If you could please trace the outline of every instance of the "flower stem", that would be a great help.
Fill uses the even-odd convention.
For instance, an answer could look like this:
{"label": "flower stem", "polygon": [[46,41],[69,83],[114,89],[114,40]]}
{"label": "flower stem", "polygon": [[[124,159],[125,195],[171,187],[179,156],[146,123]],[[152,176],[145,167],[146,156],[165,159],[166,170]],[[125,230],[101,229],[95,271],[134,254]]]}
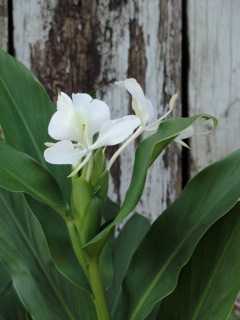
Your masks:
{"label": "flower stem", "polygon": [[93,165],[93,157],[91,157],[88,163],[87,173],[86,176],[86,180],[89,181],[91,176]]}
{"label": "flower stem", "polygon": [[105,289],[102,281],[102,277],[99,269],[98,260],[99,259],[95,258],[88,261],[88,270],[89,280],[92,288],[93,294],[95,301],[98,317],[99,320],[110,320],[111,318],[109,309],[107,301]]}
{"label": "flower stem", "polygon": [[77,258],[87,277],[88,277],[87,262],[84,254],[81,248],[82,246],[81,241],[79,237],[78,232],[73,219],[71,218],[73,217],[69,217],[65,219],[68,231],[72,245],[74,251]]}
{"label": "flower stem", "polygon": [[72,217],[68,217],[65,219],[69,234],[75,254],[89,281],[91,286],[98,316],[98,320],[109,320],[111,319],[104,286],[102,280],[101,271],[100,273],[98,262],[98,256],[88,260],[81,248],[82,245],[78,233],[76,226]]}
{"label": "flower stem", "polygon": [[111,167],[116,159],[125,148],[141,134],[144,130],[145,129],[144,126],[140,125],[139,127],[131,137],[117,150],[111,158],[108,164],[108,168],[107,166],[108,172],[111,168]]}

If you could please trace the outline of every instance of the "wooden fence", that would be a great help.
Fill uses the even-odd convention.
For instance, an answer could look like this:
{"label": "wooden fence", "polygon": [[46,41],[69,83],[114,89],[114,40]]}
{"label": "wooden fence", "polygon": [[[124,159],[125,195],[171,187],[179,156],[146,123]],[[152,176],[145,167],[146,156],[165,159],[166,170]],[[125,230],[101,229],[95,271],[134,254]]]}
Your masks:
{"label": "wooden fence", "polygon": [[[0,0],[0,47],[9,52],[31,69],[43,84],[54,101],[59,90],[69,93],[76,92],[89,92],[98,87],[97,96],[107,102],[112,109],[114,117],[121,116],[130,110],[129,96],[114,86],[114,81],[134,77],[139,81],[160,115],[165,111],[170,98],[176,91],[180,91],[180,98],[174,111],[175,116],[209,113],[217,117],[220,122],[217,130],[208,135],[196,136],[191,139],[191,153],[182,152],[181,148],[174,143],[153,166],[149,174],[143,199],[137,209],[153,219],[176,197],[186,179],[207,164],[240,147],[240,0],[234,0],[109,0]],[[132,166],[134,144],[126,150],[111,171],[111,193],[114,200],[122,201],[128,184]]]}

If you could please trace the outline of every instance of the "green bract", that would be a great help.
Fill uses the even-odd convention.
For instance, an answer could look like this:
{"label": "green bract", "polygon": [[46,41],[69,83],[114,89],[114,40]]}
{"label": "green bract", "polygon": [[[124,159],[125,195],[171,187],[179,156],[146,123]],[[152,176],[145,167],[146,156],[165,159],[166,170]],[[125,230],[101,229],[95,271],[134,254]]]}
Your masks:
{"label": "green bract", "polygon": [[[134,78],[118,83],[131,93],[135,115],[110,120],[109,108],[103,101],[91,99],[89,95],[75,95],[72,100],[63,93],[59,98],[57,111],[39,82],[22,64],[0,50],[0,154],[0,319],[73,320],[140,320],[170,320],[174,319],[193,320],[224,320],[228,318],[240,287],[240,252],[238,248],[240,240],[240,149],[207,167],[190,180],[178,198],[151,225],[147,219],[134,212],[142,195],[149,168],[167,146],[192,134],[194,125],[200,119],[212,120],[213,128],[217,127],[217,119],[206,114],[186,118],[154,119],[154,109]],[[152,133],[136,147],[130,184],[121,207],[108,198],[109,171],[115,158],[144,130]],[[48,164],[44,159],[44,142],[49,141],[48,130],[50,135],[59,142],[49,145],[55,162],[73,165],[72,172],[70,166]],[[104,147],[123,142],[109,163],[107,164]],[[73,154],[65,153],[69,146],[76,157],[74,161],[62,161],[71,158]],[[115,226],[124,221],[121,230],[115,235]],[[175,96],[171,102],[169,114],[173,107]],[[54,149],[60,143],[61,149]],[[66,178],[70,174],[72,179]]]}

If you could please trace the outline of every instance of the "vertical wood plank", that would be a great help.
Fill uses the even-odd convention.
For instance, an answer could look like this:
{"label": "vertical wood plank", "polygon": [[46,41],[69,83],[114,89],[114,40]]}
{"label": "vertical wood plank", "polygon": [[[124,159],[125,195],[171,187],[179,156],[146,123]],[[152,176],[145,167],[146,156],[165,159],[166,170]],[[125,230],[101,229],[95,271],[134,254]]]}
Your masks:
{"label": "vertical wood plank", "polygon": [[192,141],[191,158],[191,170],[193,174],[207,164],[228,153],[240,147],[240,138],[239,134],[240,114],[240,38],[239,34],[240,26],[240,2],[236,0],[207,0],[201,1],[193,0],[189,0],[188,3],[190,63],[189,84],[189,100],[190,114],[205,113],[209,113],[217,117],[219,121],[219,126],[215,131],[206,136],[196,136]]}
{"label": "vertical wood plank", "polygon": [[[123,91],[114,85],[114,81],[132,77],[137,78],[155,107],[159,116],[165,112],[171,96],[181,89],[181,2],[177,0],[154,0],[150,1],[138,0],[129,1],[97,0],[82,1],[46,0],[14,0],[14,41],[16,57],[33,70],[36,75],[44,85],[53,99],[57,96],[58,89],[70,94],[74,92],[90,92],[98,87],[97,95],[108,103],[113,113],[113,117],[121,117],[131,110],[129,96]],[[180,149],[175,143],[153,166],[148,177],[145,193],[137,211],[145,214],[151,218],[155,218],[169,202],[173,200],[181,187],[181,168]],[[128,186],[132,169],[134,144],[117,160],[112,172],[111,187],[111,195],[114,200],[121,202]],[[174,115],[181,115],[181,106],[179,101]]]}
{"label": "vertical wood plank", "polygon": [[6,0],[0,0],[0,48],[3,50],[7,51],[8,49],[8,1]]}
{"label": "vertical wood plank", "polygon": [[[116,80],[132,77],[136,77],[144,89],[148,97],[156,108],[158,117],[166,111],[170,96],[180,89],[181,64],[181,10],[179,1],[133,1],[123,4],[123,0],[118,6],[114,1],[100,1],[101,3],[98,8],[98,14],[101,27],[100,49],[101,53],[101,83],[112,83]],[[143,198],[136,210],[154,219],[175,197],[181,186],[180,150],[177,145],[173,145],[152,167],[148,176]],[[132,167],[135,145],[133,144],[123,154],[113,169],[113,187],[115,199],[122,201],[129,182]],[[101,87],[101,95],[109,104],[114,106],[114,115],[118,117],[131,110],[129,96],[123,91],[113,85],[109,91],[106,87]],[[180,102],[176,114],[181,114]],[[117,179],[120,172],[121,180]]]}

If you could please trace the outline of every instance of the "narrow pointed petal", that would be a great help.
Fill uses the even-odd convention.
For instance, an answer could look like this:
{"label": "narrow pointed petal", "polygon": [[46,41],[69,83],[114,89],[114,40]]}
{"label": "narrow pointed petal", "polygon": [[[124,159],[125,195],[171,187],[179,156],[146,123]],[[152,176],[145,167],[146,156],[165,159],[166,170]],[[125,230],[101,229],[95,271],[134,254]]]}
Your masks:
{"label": "narrow pointed petal", "polygon": [[194,135],[195,132],[193,126],[189,126],[189,127],[182,131],[177,138],[179,140],[187,139],[188,138]]}
{"label": "narrow pointed petal", "polygon": [[179,143],[180,145],[189,149],[191,148],[186,144],[186,143],[181,140],[177,139],[175,139],[175,142]]}
{"label": "narrow pointed petal", "polygon": [[152,105],[149,105],[149,103],[146,98],[142,89],[138,82],[135,79],[131,78],[123,81],[115,82],[119,87],[123,87],[123,83],[128,92],[132,95],[133,99],[132,101],[132,105],[136,115],[141,119],[143,125],[145,125],[153,115],[153,110]]}
{"label": "narrow pointed petal", "polygon": [[72,141],[64,140],[63,141],[57,142],[54,146],[47,148],[44,152],[44,157],[47,162],[54,164],[67,164],[76,165],[82,157],[86,155],[87,151],[84,149],[76,149],[71,142]]}
{"label": "narrow pointed petal", "polygon": [[92,150],[95,149],[105,146],[109,146],[121,143],[122,142],[132,134],[135,129],[139,126],[141,122],[139,118],[137,116],[133,115],[129,115],[122,118],[117,119],[108,121],[103,124],[100,130],[98,138],[94,144],[91,147]]}
{"label": "narrow pointed petal", "polygon": [[138,113],[135,107],[134,106],[134,110],[137,116],[140,116],[141,119],[143,120],[144,124],[146,124],[152,116],[152,108],[149,109],[149,104],[147,101],[143,91],[141,87],[138,82],[134,79],[127,79],[124,81],[126,89],[129,91],[129,92],[134,98],[137,102],[141,117]]}

